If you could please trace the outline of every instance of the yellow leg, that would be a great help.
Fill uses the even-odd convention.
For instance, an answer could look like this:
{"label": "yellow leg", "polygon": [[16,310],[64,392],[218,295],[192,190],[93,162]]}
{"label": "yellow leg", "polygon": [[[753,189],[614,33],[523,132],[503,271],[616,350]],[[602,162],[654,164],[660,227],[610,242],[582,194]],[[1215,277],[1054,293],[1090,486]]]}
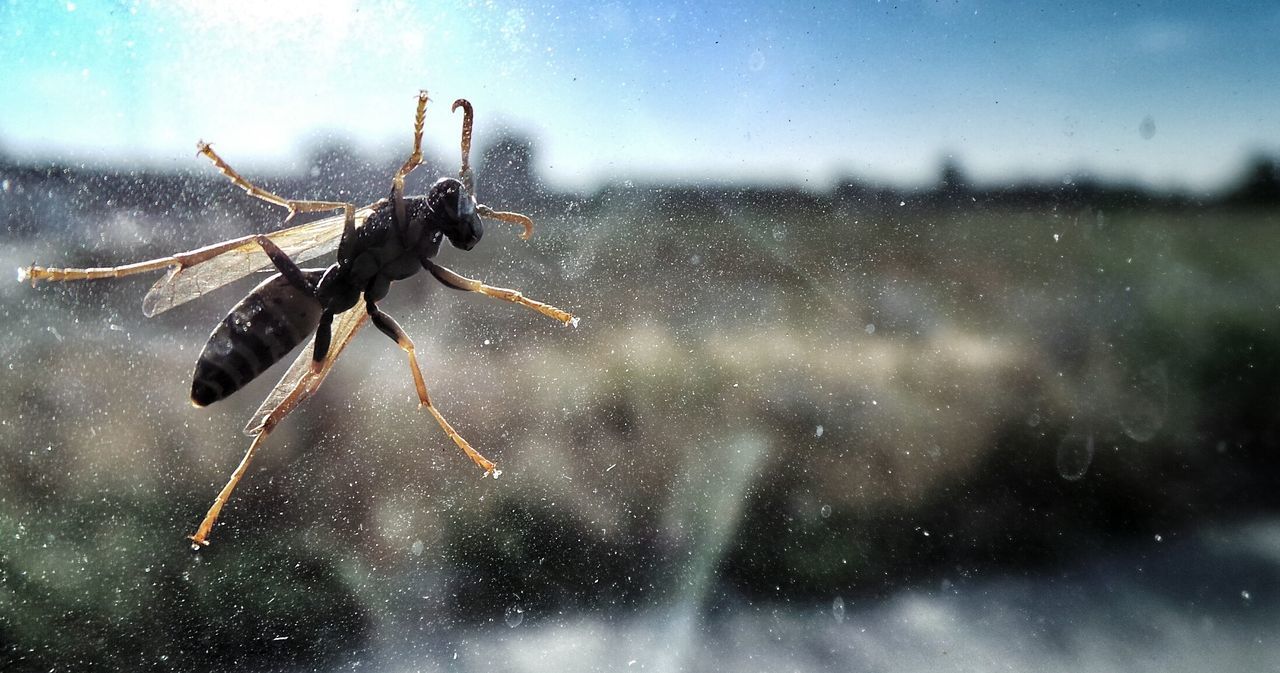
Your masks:
{"label": "yellow leg", "polygon": [[495,465],[472,447],[448,422],[432,403],[417,359],[413,342],[393,318],[379,310],[376,306],[369,304],[368,309],[369,315],[377,328],[395,341],[400,348],[406,352],[414,382],[421,406],[425,407],[433,416],[449,438],[477,465],[483,469],[486,475],[493,474],[495,478],[500,474]]}
{"label": "yellow leg", "polygon": [[496,478],[500,473],[496,468],[495,464],[487,459],[471,446],[468,441],[459,434],[443,416],[431,402],[416,356],[413,343],[405,336],[398,344],[407,354],[420,404],[429,411],[449,438],[477,465],[483,470],[486,475],[493,474]]}
{"label": "yellow leg", "polygon": [[[176,257],[166,257],[132,264],[112,267],[70,268],[44,267],[32,264],[18,270],[20,282],[29,281],[33,288],[39,280],[63,282],[61,281],[92,280],[110,278],[116,278],[165,269],[180,264]],[[237,241],[233,247],[243,244],[243,241]]]}
{"label": "yellow leg", "polygon": [[409,157],[393,178],[392,195],[397,223],[406,227],[408,220],[406,213],[406,206],[403,200],[405,180],[408,175],[422,163],[421,145],[425,120],[425,111],[428,100],[427,92],[423,90],[418,93],[418,101],[415,121],[413,149]]}
{"label": "yellow leg", "polygon": [[254,241],[259,236],[251,235],[226,241],[176,255],[131,264],[112,267],[70,268],[44,267],[33,265],[19,270],[20,280],[31,282],[33,286],[39,280],[59,282],[81,280],[91,280],[122,277],[166,269],[172,267],[187,267],[197,264]]}
{"label": "yellow leg", "polygon": [[[311,360],[309,352],[305,349],[263,405],[267,408],[259,423],[251,422],[251,428],[245,431],[255,435],[248,450],[226,484],[218,495],[199,526],[195,534],[189,536],[194,551],[209,545],[208,537],[223,507],[229,499],[232,492],[245,473],[250,462],[258,449],[280,422],[317,390],[332,367],[338,356],[365,319],[364,312],[356,312],[354,322],[344,316],[335,339],[319,373],[312,370],[309,365]],[[260,417],[255,414],[255,421]]]}
{"label": "yellow leg", "polygon": [[578,319],[570,313],[545,303],[527,298],[518,290],[489,286],[480,281],[462,276],[451,270],[437,264],[432,263],[429,269],[438,280],[456,289],[480,293],[490,297],[518,304],[524,306],[568,325],[576,327],[578,323]]}
{"label": "yellow leg", "polygon": [[421,149],[425,119],[425,110],[429,99],[426,90],[421,90],[418,95],[417,107],[415,119],[413,149],[411,155],[393,178],[393,186],[399,194],[403,194],[404,180],[409,174],[422,163],[422,154]]}
{"label": "yellow leg", "polygon": [[286,199],[250,183],[227,164],[212,148],[208,143],[202,141],[197,144],[198,152],[208,158],[220,172],[251,196],[288,209],[289,213],[286,222],[292,219],[296,214],[301,213],[344,209],[347,221],[354,222],[355,204],[343,202],[296,200]]}
{"label": "yellow leg", "polygon": [[253,440],[248,450],[226,484],[218,495],[195,533],[188,538],[193,542],[192,549],[196,551],[209,545],[208,537],[224,505],[228,500],[232,492],[244,474],[250,462],[260,445],[270,433],[269,429],[263,429]]}

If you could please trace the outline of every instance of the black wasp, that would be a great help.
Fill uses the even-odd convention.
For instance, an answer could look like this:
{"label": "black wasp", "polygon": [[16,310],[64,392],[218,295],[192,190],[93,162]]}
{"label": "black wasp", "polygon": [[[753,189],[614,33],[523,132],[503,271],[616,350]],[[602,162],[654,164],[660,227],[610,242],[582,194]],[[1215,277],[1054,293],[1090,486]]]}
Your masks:
{"label": "black wasp", "polygon": [[[534,223],[524,214],[497,211],[476,201],[469,159],[473,119],[472,105],[463,98],[453,102],[452,111],[463,110],[460,176],[438,180],[425,196],[404,195],[405,178],[422,163],[421,145],[428,97],[425,91],[418,94],[412,154],[392,179],[391,195],[359,209],[349,202],[288,200],[250,183],[229,166],[206,142],[197,148],[222,173],[251,196],[288,209],[287,223],[298,213],[343,210],[342,214],[270,233],[246,236],[166,257],[115,267],[71,269],[30,266],[19,272],[24,280],[68,281],[112,278],[166,269],[166,275],[152,287],[142,302],[145,315],[152,316],[247,275],[274,265],[276,272],[252,290],[213,331],[197,362],[192,385],[192,403],[201,407],[233,394],[291,351],[312,333],[312,348],[303,350],[244,429],[255,439],[191,539],[195,549],[208,545],[209,534],[221,510],[260,445],[280,421],[315,392],[357,330],[369,320],[406,352],[419,399],[445,432],[485,473],[497,475],[496,466],[473,448],[432,405],[409,336],[376,304],[387,295],[391,284],[425,269],[444,285],[524,305],[565,324],[576,325],[578,320],[566,311],[526,298],[518,291],[490,286],[456,273],[432,261],[446,238],[459,249],[471,250],[483,236],[483,217],[523,226],[521,238],[530,238]],[[337,249],[336,261],[326,268],[301,268],[298,263]]]}

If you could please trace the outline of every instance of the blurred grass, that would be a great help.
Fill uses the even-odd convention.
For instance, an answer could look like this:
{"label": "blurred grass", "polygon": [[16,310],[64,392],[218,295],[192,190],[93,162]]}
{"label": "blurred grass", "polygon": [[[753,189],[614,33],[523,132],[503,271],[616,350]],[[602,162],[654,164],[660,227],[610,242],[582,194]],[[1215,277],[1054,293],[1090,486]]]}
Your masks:
{"label": "blurred grass", "polygon": [[[515,604],[533,621],[564,610],[647,609],[681,600],[700,577],[715,584],[709,599],[800,600],[881,595],[926,579],[1053,564],[1134,537],[1275,510],[1280,309],[1280,217],[1274,211],[1210,209],[1127,211],[936,208],[861,209],[834,202],[693,201],[684,195],[639,189],[614,192],[539,217],[539,233],[529,244],[494,228],[476,252],[441,255],[451,268],[574,311],[584,322],[573,331],[506,304],[441,290],[425,277],[399,284],[384,306],[418,342],[434,401],[457,428],[505,471],[500,481],[484,480],[416,405],[400,351],[374,330],[360,336],[321,393],[279,429],[222,516],[211,547],[196,561],[183,543],[248,443],[238,430],[276,378],[273,374],[210,410],[185,403],[192,360],[235,290],[146,322],[137,308],[146,282],[0,288],[5,325],[0,500],[0,665],[34,670],[103,668],[330,667],[376,649],[379,626],[428,631],[499,619]],[[12,236],[2,262],[130,262],[133,238],[107,234],[119,246],[62,250],[57,240]],[[698,556],[722,529],[730,537],[709,559]],[[145,238],[147,228],[121,214],[119,224]]]}

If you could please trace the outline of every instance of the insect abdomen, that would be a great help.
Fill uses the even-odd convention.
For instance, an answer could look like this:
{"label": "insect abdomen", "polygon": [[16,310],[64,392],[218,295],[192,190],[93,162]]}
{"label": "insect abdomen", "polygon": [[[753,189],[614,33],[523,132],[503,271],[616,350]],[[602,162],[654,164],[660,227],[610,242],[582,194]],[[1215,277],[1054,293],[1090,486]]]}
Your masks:
{"label": "insect abdomen", "polygon": [[[205,406],[227,397],[247,384],[287,354],[316,330],[322,310],[320,302],[304,291],[295,287],[277,273],[256,287],[232,309],[211,334],[196,364],[190,398],[195,406]],[[324,269],[303,269],[303,273],[312,284],[318,284]]]}

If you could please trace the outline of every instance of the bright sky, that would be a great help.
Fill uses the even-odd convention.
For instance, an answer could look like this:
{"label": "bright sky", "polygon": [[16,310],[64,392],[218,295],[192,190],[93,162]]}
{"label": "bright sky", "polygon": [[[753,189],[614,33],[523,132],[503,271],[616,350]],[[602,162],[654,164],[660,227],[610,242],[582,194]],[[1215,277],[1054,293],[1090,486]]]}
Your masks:
{"label": "bright sky", "polygon": [[791,3],[768,0],[609,3],[399,2],[228,0],[213,2],[9,2],[0,7],[0,150],[21,156],[95,162],[124,160],[191,168],[196,139],[214,140],[235,166],[284,165],[300,160],[309,142],[331,132],[370,151],[408,145],[416,90],[432,91],[426,142],[438,153],[454,156],[458,125],[447,106],[456,97],[470,97],[476,108],[478,142],[507,126],[537,137],[539,170],[561,186],[592,186],[610,178],[779,180],[821,186],[844,174],[904,183],[934,179],[943,156],[953,154],[978,181],[1084,172],[1163,185],[1210,189],[1235,176],[1254,151],[1280,151],[1280,3],[1258,2],[920,2]]}

